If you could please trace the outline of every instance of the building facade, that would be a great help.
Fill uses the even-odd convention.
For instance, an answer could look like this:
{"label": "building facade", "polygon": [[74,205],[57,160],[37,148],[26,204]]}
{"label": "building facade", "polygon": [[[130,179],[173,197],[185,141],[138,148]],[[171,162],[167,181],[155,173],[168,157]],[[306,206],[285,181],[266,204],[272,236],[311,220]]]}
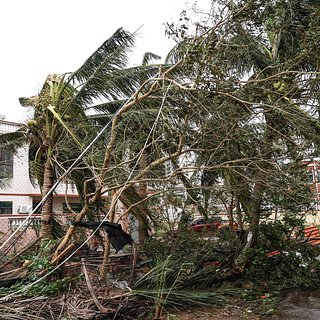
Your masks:
{"label": "building facade", "polygon": [[[0,237],[4,236],[20,226],[28,215],[37,205],[41,199],[41,193],[39,187],[31,182],[29,175],[28,146],[26,145],[18,149],[16,153],[10,151],[0,150]],[[53,196],[53,209],[56,217],[65,217],[68,213],[67,203],[76,210],[79,209],[80,203],[79,197],[75,189],[70,187],[66,188],[66,185],[62,183],[55,190]],[[21,125],[17,123],[5,121],[3,117],[0,117],[0,134],[13,132],[19,129]],[[38,211],[31,216],[28,233],[37,233],[40,226],[40,216]]]}

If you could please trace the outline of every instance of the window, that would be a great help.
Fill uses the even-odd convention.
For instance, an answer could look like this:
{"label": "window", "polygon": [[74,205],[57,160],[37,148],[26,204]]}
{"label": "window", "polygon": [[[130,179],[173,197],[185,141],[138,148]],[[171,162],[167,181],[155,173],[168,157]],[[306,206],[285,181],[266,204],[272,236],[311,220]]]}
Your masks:
{"label": "window", "polygon": [[8,179],[13,178],[13,152],[0,149],[0,179]]}
{"label": "window", "polygon": [[0,201],[0,214],[12,214],[12,201]]}

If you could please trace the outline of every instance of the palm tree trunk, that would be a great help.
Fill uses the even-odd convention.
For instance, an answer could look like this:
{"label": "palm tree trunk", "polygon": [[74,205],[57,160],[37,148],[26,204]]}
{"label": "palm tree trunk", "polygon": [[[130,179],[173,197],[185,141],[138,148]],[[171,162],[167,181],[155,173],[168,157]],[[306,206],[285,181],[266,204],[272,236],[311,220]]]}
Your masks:
{"label": "palm tree trunk", "polygon": [[[139,216],[138,217],[138,242],[140,245],[144,245],[143,244],[148,237],[148,228],[146,224],[147,218],[147,212],[146,203],[144,200],[143,204],[142,209]],[[143,198],[147,198],[147,183],[145,182],[139,182],[137,190],[138,194]],[[139,164],[140,170],[144,170],[147,165],[146,155],[146,151],[142,151],[141,158]]]}
{"label": "palm tree trunk", "polygon": [[[251,244],[250,242],[250,247],[251,247],[255,246],[258,236],[258,232],[260,219],[261,211],[262,196],[265,189],[265,185],[260,181],[256,181],[255,186],[253,192],[252,203],[250,213],[249,229],[251,233],[252,237]],[[260,179],[260,174],[259,177]]]}
{"label": "palm tree trunk", "polygon": [[[46,202],[44,204],[41,211],[41,232],[42,240],[47,240],[52,239],[52,228],[53,206],[53,197],[52,192],[48,197]],[[51,189],[53,185],[54,181],[53,167],[49,159],[46,162],[44,170],[44,180],[42,196],[44,197]]]}

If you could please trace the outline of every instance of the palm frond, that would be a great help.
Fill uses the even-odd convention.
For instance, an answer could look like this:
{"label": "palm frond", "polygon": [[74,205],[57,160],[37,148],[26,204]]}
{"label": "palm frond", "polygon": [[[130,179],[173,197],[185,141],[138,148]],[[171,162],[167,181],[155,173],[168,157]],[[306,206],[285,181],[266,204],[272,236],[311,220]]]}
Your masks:
{"label": "palm frond", "polygon": [[92,93],[97,99],[102,97],[110,101],[127,98],[133,95],[144,82],[149,79],[153,77],[158,73],[160,65],[152,65],[150,66],[143,66],[128,68],[120,70],[116,70],[108,75],[106,74],[101,83],[100,91],[93,92],[88,86],[88,90],[86,94]]}
{"label": "palm frond", "polygon": [[134,40],[133,35],[120,28],[93,53],[84,63],[79,69],[69,76],[67,83],[73,83],[73,85],[79,85],[78,91],[72,103],[73,104],[91,103],[94,99],[98,98],[101,93],[105,92],[105,88],[106,86],[105,81],[108,76],[114,72],[124,67],[127,63],[127,53],[134,44]]}
{"label": "palm frond", "polygon": [[187,52],[189,47],[191,44],[192,39],[190,38],[191,39],[186,39],[178,43],[170,50],[165,59],[165,64],[174,64],[184,57]]}
{"label": "palm frond", "polygon": [[[131,295],[135,296],[143,297],[149,300],[155,301],[160,304],[163,305],[178,307],[195,306],[207,307],[212,306],[224,306],[226,303],[226,299],[224,298],[224,294],[230,294],[229,292],[225,293],[218,290],[216,291],[202,291],[180,290],[176,290],[166,289],[159,292],[158,290],[132,290]],[[161,297],[158,295],[161,294]]]}
{"label": "palm frond", "polygon": [[[106,115],[110,114],[112,115],[123,105],[127,102],[127,99],[122,99],[120,100],[116,100],[100,104],[94,105],[87,109],[88,110],[93,110],[97,112],[99,113],[97,114],[91,115],[89,116],[93,119],[98,119],[102,117],[102,118]],[[136,104],[135,109],[136,110],[137,108],[137,110],[142,108],[147,110],[159,107],[161,103],[162,99],[161,97],[153,96],[152,96],[142,102]]]}
{"label": "palm frond", "polygon": [[153,77],[158,74],[160,69],[161,65],[146,65],[144,66],[132,67],[114,71],[111,75],[106,76],[105,81],[105,86],[103,90],[103,96],[111,100],[127,97],[129,97],[136,92],[139,87],[147,80]]}
{"label": "palm frond", "polygon": [[267,49],[269,44],[263,38],[258,36],[254,36],[243,29],[244,28],[239,27],[235,30],[236,34],[225,44],[228,49],[222,52],[221,61],[226,61],[229,66],[231,72],[232,71],[240,72],[240,76],[250,73],[252,68],[260,70],[264,69],[270,65],[270,56]]}
{"label": "palm frond", "polygon": [[47,108],[54,116],[65,129],[70,135],[74,141],[78,144],[78,145],[82,150],[83,146],[82,143],[78,140],[74,133],[73,133],[69,127],[63,120],[60,115],[56,112],[54,106],[50,105]]}
{"label": "palm frond", "polygon": [[41,147],[37,148],[34,144],[30,144],[29,151],[29,176],[30,180],[33,185],[36,185],[36,182],[39,186],[42,190],[43,182],[45,160],[45,156]]}
{"label": "palm frond", "polygon": [[28,98],[26,97],[21,97],[20,96],[19,101],[21,105],[21,106],[26,107],[34,107],[38,101],[38,96],[33,96]]}
{"label": "palm frond", "polygon": [[143,65],[147,65],[151,63],[152,61],[156,60],[160,60],[161,58],[161,57],[151,52],[146,52],[143,57],[142,64]]}
{"label": "palm frond", "polygon": [[26,136],[24,129],[19,129],[18,131],[1,134],[0,135],[0,148],[3,149],[14,152],[14,153],[18,151],[17,150],[25,145],[27,141]]}

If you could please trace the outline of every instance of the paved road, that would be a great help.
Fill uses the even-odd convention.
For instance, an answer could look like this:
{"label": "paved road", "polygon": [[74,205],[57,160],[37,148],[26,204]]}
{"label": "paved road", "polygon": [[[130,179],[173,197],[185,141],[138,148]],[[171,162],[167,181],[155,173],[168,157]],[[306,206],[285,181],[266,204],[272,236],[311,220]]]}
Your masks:
{"label": "paved road", "polygon": [[320,288],[319,290],[309,291],[311,290],[306,291],[298,290],[287,292],[284,300],[279,304],[277,314],[273,315],[271,319],[276,320],[288,320],[286,319],[295,320],[320,320]]}

